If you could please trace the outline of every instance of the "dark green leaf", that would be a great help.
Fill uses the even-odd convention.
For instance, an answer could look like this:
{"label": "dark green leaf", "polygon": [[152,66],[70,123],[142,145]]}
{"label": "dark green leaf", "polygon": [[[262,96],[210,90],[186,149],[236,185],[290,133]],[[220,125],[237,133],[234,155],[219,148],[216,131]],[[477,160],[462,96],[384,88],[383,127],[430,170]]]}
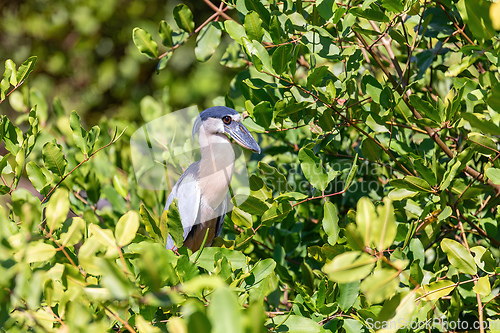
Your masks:
{"label": "dark green leaf", "polygon": [[177,198],[175,198],[168,208],[167,215],[167,224],[169,233],[173,240],[175,245],[179,248],[182,247],[184,241],[183,232],[184,232],[180,214],[178,208]]}
{"label": "dark green leaf", "polygon": [[273,117],[273,108],[270,103],[271,102],[265,101],[263,101],[255,106],[253,110],[253,115],[255,119],[256,123],[264,127],[265,128],[270,128],[272,123]]}
{"label": "dark green leaf", "polygon": [[182,29],[190,34],[194,32],[194,27],[195,25],[193,19],[193,15],[191,11],[187,5],[183,4],[179,4],[174,8],[173,13],[174,18],[179,28]]}
{"label": "dark green leaf", "polygon": [[390,20],[382,11],[378,10],[370,9],[362,10],[361,8],[357,7],[352,7],[349,12],[358,17],[360,17],[368,20],[384,22],[389,22]]}
{"label": "dark green leaf", "polygon": [[288,184],[285,176],[281,173],[275,168],[264,162],[260,161],[257,165],[267,180],[271,182],[274,189],[280,193],[283,193],[292,189]]}
{"label": "dark green leaf", "polygon": [[173,30],[168,23],[164,20],[161,20],[159,26],[159,34],[162,39],[162,44],[165,46],[169,47],[173,47],[173,43],[172,36]]}
{"label": "dark green leaf", "polygon": [[287,69],[288,64],[290,61],[292,49],[292,45],[288,44],[284,45],[282,45],[277,48],[272,55],[272,65],[277,74],[280,75]]}
{"label": "dark green leaf", "polygon": [[235,197],[238,203],[242,201],[242,203],[238,206],[241,210],[242,210],[250,214],[255,215],[261,216],[263,213],[269,209],[268,205],[255,196],[248,196],[243,202],[242,198],[246,197],[246,196],[238,194]]}
{"label": "dark green leaf", "polygon": [[337,299],[339,306],[341,310],[346,311],[352,307],[356,300],[359,294],[360,288],[360,281],[355,281],[348,283],[338,283],[339,290],[339,294]]}
{"label": "dark green leaf", "polygon": [[48,170],[62,178],[66,168],[67,162],[64,155],[62,151],[62,147],[55,143],[51,142],[47,142],[43,147],[42,151],[42,155],[44,163]]}

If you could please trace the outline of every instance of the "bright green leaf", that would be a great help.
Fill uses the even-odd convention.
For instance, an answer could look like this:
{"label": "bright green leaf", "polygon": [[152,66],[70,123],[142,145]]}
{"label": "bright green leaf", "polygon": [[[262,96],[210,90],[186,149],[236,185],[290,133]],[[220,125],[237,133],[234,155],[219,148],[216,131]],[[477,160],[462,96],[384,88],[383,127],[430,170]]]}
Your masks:
{"label": "bright green leaf", "polygon": [[464,246],[456,241],[451,239],[446,238],[441,241],[441,248],[447,255],[449,262],[461,272],[467,274],[473,275],[477,273],[477,268],[474,259]]}
{"label": "bright green leaf", "polygon": [[139,227],[139,214],[134,211],[129,211],[119,219],[116,225],[115,230],[115,236],[118,246],[122,247],[130,243],[134,239],[136,234]]}

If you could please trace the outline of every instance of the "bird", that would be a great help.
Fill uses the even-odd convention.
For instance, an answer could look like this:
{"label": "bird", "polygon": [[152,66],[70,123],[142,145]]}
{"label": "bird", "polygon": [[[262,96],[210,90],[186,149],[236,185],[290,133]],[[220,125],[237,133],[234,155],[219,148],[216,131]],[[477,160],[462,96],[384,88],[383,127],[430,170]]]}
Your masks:
{"label": "bird", "polygon": [[[176,197],[183,228],[184,245],[194,252],[200,249],[208,229],[207,241],[204,246],[210,246],[215,238],[220,235],[229,203],[228,192],[233,173],[235,161],[235,153],[230,138],[244,148],[260,154],[261,150],[259,145],[242,122],[242,117],[238,112],[231,108],[223,106],[214,106],[203,111],[196,117],[192,131],[192,140],[198,134],[201,156],[200,160],[191,164],[180,177],[174,186],[166,201],[165,210],[169,209],[170,205]],[[176,247],[171,236],[169,234],[165,248],[175,250]]]}

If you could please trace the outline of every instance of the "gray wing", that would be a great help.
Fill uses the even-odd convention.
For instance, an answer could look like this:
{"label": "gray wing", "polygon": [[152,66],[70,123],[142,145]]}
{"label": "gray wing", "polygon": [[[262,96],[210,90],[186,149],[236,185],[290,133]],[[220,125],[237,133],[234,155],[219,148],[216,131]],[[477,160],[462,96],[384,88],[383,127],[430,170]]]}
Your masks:
{"label": "gray wing", "polygon": [[[194,225],[198,224],[201,193],[197,183],[198,167],[198,162],[191,164],[181,176],[173,188],[167,199],[165,210],[167,210],[176,197],[178,200],[178,207],[184,231],[183,236],[184,240],[187,237]],[[174,242],[169,234],[166,246],[169,250],[174,247]]]}

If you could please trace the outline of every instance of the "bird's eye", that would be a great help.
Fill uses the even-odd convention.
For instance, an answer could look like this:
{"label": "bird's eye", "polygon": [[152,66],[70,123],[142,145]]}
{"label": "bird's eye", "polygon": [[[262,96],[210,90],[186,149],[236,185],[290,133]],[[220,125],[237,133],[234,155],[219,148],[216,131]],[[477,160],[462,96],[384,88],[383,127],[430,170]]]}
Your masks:
{"label": "bird's eye", "polygon": [[222,119],[224,123],[224,124],[229,125],[231,123],[232,119],[230,116],[224,116]]}

